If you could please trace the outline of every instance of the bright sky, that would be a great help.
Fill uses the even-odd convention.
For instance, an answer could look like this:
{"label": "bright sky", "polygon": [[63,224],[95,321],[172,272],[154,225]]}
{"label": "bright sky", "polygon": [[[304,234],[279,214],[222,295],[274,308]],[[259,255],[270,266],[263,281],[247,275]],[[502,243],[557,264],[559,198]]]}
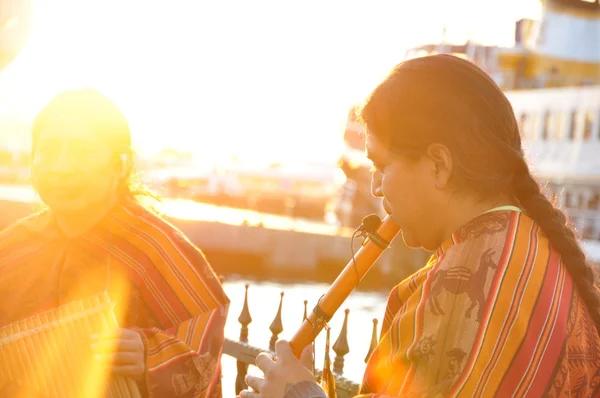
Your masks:
{"label": "bright sky", "polygon": [[381,78],[401,59],[407,46],[440,40],[443,25],[447,24],[447,39],[462,42],[469,36],[481,42],[512,45],[515,20],[521,17],[536,17],[539,10],[538,0],[499,0],[339,1],[306,0],[298,1],[102,0],[34,0],[33,30],[24,51],[0,76],[0,115],[19,115],[29,118],[57,92],[73,87],[92,86],[104,92],[120,106],[130,121],[136,144],[147,149],[169,146],[191,150],[208,160],[224,154],[238,153],[244,157],[268,159],[302,157],[337,158],[347,111],[353,103],[361,101]]}

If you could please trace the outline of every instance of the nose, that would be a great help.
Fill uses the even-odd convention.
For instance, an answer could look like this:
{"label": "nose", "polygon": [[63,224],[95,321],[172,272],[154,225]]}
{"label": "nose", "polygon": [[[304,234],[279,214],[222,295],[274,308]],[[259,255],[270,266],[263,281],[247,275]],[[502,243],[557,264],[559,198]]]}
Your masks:
{"label": "nose", "polygon": [[375,170],[372,175],[371,188],[371,192],[374,197],[379,197],[377,198],[383,197],[382,186],[382,175],[381,171]]}
{"label": "nose", "polygon": [[52,171],[57,174],[64,175],[70,174],[74,173],[74,166],[73,157],[64,146],[59,152],[53,164]]}
{"label": "nose", "polygon": [[59,171],[63,170],[67,165],[68,168],[68,157],[64,148],[61,148],[61,149],[58,153],[51,166],[53,171]]}

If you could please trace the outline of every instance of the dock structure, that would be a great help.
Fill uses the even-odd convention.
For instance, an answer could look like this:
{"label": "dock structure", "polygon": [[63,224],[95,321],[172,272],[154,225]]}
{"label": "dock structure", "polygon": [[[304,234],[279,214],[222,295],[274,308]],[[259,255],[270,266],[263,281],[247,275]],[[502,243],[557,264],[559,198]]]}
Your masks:
{"label": "dock structure", "polygon": [[[217,272],[228,274],[235,273],[265,276],[314,279],[331,281],[352,258],[352,251],[358,251],[362,240],[356,237],[351,248],[353,230],[323,223],[259,213],[247,210],[231,209],[183,200],[172,200],[166,199],[163,204],[166,218],[183,232],[195,244],[202,249]],[[364,282],[378,284],[387,279],[385,286],[394,284],[424,264],[426,259],[421,252],[412,251],[404,246],[400,239],[396,239],[391,248],[384,252]],[[16,186],[0,186],[0,229],[40,209],[40,205],[30,187]],[[404,266],[399,271],[395,264],[399,261]]]}

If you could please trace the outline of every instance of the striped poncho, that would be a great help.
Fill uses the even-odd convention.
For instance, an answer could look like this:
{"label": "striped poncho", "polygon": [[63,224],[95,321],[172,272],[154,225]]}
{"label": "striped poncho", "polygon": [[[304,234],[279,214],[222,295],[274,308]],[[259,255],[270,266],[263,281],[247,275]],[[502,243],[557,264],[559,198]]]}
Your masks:
{"label": "striped poncho", "polygon": [[[141,388],[147,397],[200,397],[221,395],[220,362],[223,340],[223,333],[229,302],[218,279],[200,251],[183,236],[176,228],[138,204],[127,202],[115,208],[91,230],[74,239],[65,238],[49,210],[23,220],[3,231],[0,238],[0,327],[57,306],[107,290],[116,304],[120,326],[139,331],[145,344],[147,377]],[[0,380],[0,386],[10,384],[5,380]]]}
{"label": "striped poncho", "polygon": [[360,393],[364,395],[384,395],[408,397],[489,397],[529,396],[534,397],[589,397],[598,395],[600,388],[600,338],[596,327],[558,253],[554,250],[540,227],[526,215],[516,211],[495,211],[481,215],[458,230],[435,253],[428,265],[398,285],[390,294],[378,346],[369,359]]}

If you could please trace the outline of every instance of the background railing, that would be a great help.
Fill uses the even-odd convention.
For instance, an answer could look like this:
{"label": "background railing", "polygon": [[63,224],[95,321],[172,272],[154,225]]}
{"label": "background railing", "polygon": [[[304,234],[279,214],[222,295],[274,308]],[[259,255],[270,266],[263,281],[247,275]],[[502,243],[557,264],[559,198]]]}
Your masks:
{"label": "background railing", "polygon": [[[280,293],[278,310],[270,326],[271,336],[268,349],[262,349],[249,343],[249,326],[252,320],[248,303],[248,283],[245,287],[244,303],[238,321],[241,325],[239,339],[226,338],[224,343],[223,354],[237,359],[237,373],[235,383],[236,394],[247,387],[244,380],[250,365],[254,365],[256,356],[263,351],[274,354],[275,344],[279,335],[283,332],[282,311],[284,292]],[[357,394],[359,389],[359,383],[348,379],[343,376],[344,366],[344,357],[349,353],[350,349],[348,342],[348,319],[350,310],[346,308],[343,325],[332,348],[335,353],[332,370],[336,381],[337,396],[340,398],[351,397]],[[377,319],[373,319],[372,338],[365,358],[366,362],[377,344]],[[308,301],[304,300],[304,318],[306,318]],[[316,376],[319,381],[323,370],[316,369]],[[316,363],[323,363],[318,360],[319,353],[315,352]]]}

